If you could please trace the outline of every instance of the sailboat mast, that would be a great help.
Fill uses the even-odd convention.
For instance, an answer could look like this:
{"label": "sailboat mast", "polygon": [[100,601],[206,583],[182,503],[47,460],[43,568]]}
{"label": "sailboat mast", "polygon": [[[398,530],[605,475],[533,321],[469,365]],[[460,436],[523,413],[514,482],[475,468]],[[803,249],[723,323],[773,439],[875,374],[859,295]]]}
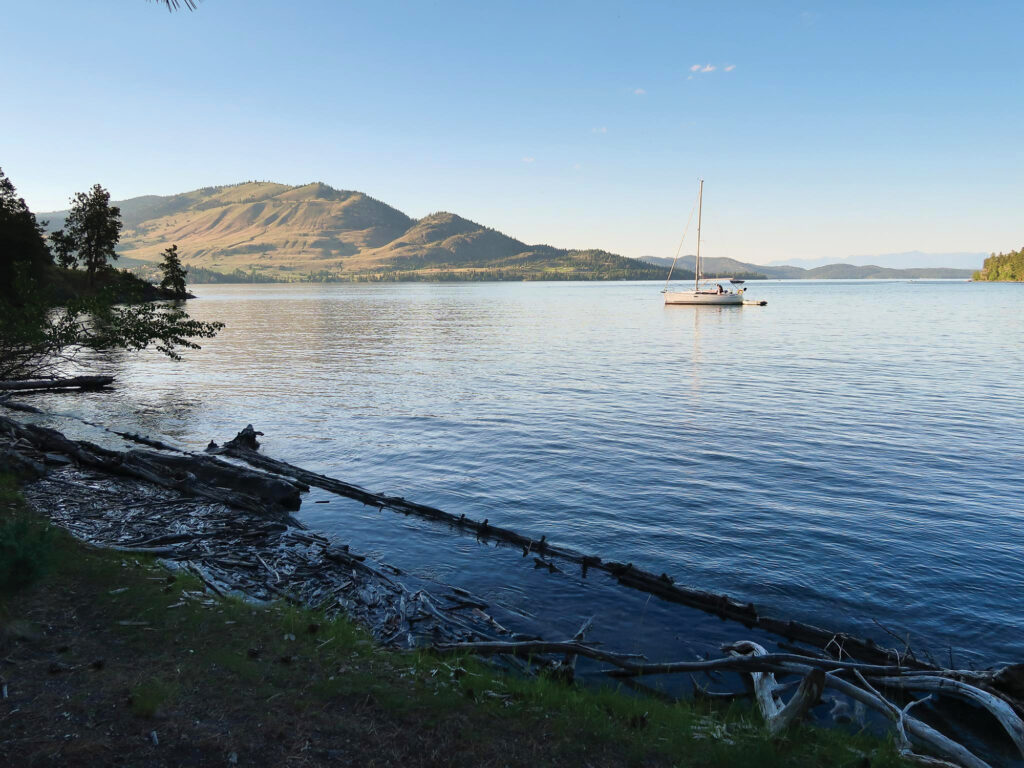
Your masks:
{"label": "sailboat mast", "polygon": [[695,292],[699,290],[699,284],[701,273],[701,261],[700,254],[701,232],[702,199],[703,179],[700,179],[698,206],[697,246],[695,270]]}

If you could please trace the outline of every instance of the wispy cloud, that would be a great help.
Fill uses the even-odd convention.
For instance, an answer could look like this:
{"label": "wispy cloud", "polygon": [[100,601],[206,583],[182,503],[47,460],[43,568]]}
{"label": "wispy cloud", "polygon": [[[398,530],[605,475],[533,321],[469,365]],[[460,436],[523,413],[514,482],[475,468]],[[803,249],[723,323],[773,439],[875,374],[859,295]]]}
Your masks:
{"label": "wispy cloud", "polygon": [[607,127],[605,126],[592,127],[592,133],[599,134],[607,134]]}
{"label": "wispy cloud", "polygon": [[[690,73],[703,74],[714,72],[718,69],[719,66],[709,63],[703,65],[699,64],[692,65],[689,69]],[[737,66],[733,64],[723,66],[723,72],[732,72]],[[694,74],[689,74],[686,79],[693,79]]]}
{"label": "wispy cloud", "polygon": [[646,90],[642,88],[636,88],[633,93],[636,95],[640,96],[648,94]]}
{"label": "wispy cloud", "polygon": [[525,163],[530,164],[535,162],[535,158],[531,156],[525,156],[521,159],[523,163]]}
{"label": "wispy cloud", "polygon": [[580,163],[575,163],[573,166],[573,170],[577,171],[581,170],[582,166]]}

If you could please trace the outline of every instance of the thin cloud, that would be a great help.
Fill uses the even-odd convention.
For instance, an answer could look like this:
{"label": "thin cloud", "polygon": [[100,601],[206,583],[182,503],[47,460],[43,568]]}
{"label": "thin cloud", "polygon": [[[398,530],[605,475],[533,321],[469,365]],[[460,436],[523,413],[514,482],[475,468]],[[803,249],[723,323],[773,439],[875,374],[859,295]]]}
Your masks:
{"label": "thin cloud", "polygon": [[633,93],[636,95],[640,96],[648,94],[646,90],[642,88],[636,88]]}
{"label": "thin cloud", "polygon": [[600,126],[592,128],[592,133],[599,134],[607,134],[607,126]]}
{"label": "thin cloud", "polygon": [[[704,65],[697,64],[692,65],[688,70],[692,73],[709,73],[716,70],[717,66],[709,63]],[[725,71],[732,71],[735,67],[735,65],[730,65],[725,67]],[[691,74],[690,78],[692,78]]]}
{"label": "thin cloud", "polygon": [[729,72],[733,71],[736,67],[736,65],[727,65],[724,69],[725,72]]}
{"label": "thin cloud", "polygon": [[575,163],[573,166],[573,170],[579,171],[582,167],[580,163]]}
{"label": "thin cloud", "polygon": [[525,163],[530,164],[535,162],[535,158],[531,156],[526,156],[522,157],[522,162]]}

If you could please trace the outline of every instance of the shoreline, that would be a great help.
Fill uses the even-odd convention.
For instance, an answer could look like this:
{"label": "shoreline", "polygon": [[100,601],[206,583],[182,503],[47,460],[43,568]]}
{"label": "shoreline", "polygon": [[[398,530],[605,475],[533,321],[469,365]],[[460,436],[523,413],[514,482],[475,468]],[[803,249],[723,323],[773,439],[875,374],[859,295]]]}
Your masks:
{"label": "shoreline", "polygon": [[[53,540],[56,564],[38,583],[10,593],[0,590],[0,675],[0,759],[31,766],[91,766],[118,760],[144,766],[235,765],[572,766],[677,765],[844,766],[860,760],[892,768],[904,765],[890,743],[867,734],[799,725],[781,739],[768,735],[750,708],[699,700],[688,704],[666,703],[610,690],[573,686],[555,678],[511,676],[468,657],[438,657],[428,652],[387,652],[348,621],[276,602],[256,604],[215,596],[192,574],[164,570],[152,557],[90,547],[63,533]],[[0,483],[0,526],[16,504],[4,483]]]}
{"label": "shoreline", "polygon": [[[587,656],[597,652],[578,645],[564,646],[516,636],[487,613],[488,605],[459,589],[444,597],[455,604],[439,609],[423,588],[413,592],[383,572],[388,566],[373,567],[360,557],[316,534],[252,510],[231,509],[226,498],[194,498],[202,487],[191,482],[168,489],[143,488],[153,478],[112,477],[93,468],[76,469],[70,463],[92,462],[90,451],[104,452],[96,445],[80,442],[66,449],[69,459],[47,452],[33,457],[60,466],[26,487],[26,498],[78,536],[100,544],[114,544],[121,553],[137,552],[182,563],[218,598],[237,593],[264,602],[280,599],[317,612],[329,620],[343,613],[368,625],[380,643],[410,649],[422,644],[444,651],[479,653],[496,646],[512,661],[521,653],[535,663],[534,650],[566,648]],[[823,651],[840,649],[838,660],[873,652],[900,673],[953,674],[903,654],[832,633]],[[408,514],[426,511],[455,528],[472,528],[477,536],[505,539],[519,535],[462,518],[449,521],[443,512],[399,499],[378,497],[349,485],[365,497],[361,501]],[[543,540],[524,545],[524,552],[537,551],[543,565],[559,558],[594,568],[604,568],[629,587],[633,566],[607,563],[559,549]],[[292,483],[318,480],[319,476],[262,456],[254,465]],[[34,428],[21,432],[20,441],[42,440],[40,447],[50,451],[70,441],[49,429]],[[234,449],[225,454],[236,460],[256,451],[255,432],[250,426],[226,446]],[[740,611],[734,618],[749,626],[758,619],[756,612],[739,603],[720,603],[703,607],[719,614]],[[632,661],[620,665],[627,671],[645,669],[658,673],[702,667],[702,663],[649,664]],[[149,452],[128,452],[118,465],[104,465],[120,474],[138,472],[127,456],[155,456]],[[646,591],[656,594],[676,589],[669,580],[653,578]],[[822,633],[826,631],[792,622],[777,622],[791,637],[800,626]],[[990,686],[1003,673],[997,670],[983,676]],[[540,669],[561,667],[555,659],[542,662]],[[615,662],[616,654],[602,652],[596,657]],[[20,434],[10,420],[4,420],[11,435]],[[192,460],[221,462],[204,456],[194,456]],[[808,705],[814,706],[821,694],[821,688]],[[567,669],[571,678],[575,661]],[[180,497],[183,490],[193,498]]]}

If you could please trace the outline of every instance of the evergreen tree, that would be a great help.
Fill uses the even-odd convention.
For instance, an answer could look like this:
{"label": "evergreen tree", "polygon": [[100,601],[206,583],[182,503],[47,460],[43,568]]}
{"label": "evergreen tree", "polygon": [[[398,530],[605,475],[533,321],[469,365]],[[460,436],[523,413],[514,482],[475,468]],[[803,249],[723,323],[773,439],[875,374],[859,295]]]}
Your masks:
{"label": "evergreen tree", "polygon": [[177,245],[173,244],[169,248],[165,249],[161,266],[163,276],[159,287],[172,292],[178,299],[187,297],[186,281],[187,270],[182,266],[178,253]]}
{"label": "evergreen tree", "polygon": [[107,266],[109,260],[117,260],[115,247],[119,239],[122,226],[119,207],[110,205],[110,193],[96,183],[88,193],[78,192],[71,200],[71,208],[63,228],[54,233],[51,238],[60,266],[72,268],[80,262],[84,265],[89,277],[89,284],[93,284],[95,272]]}
{"label": "evergreen tree", "polygon": [[43,233],[43,226],[29,209],[23,199],[18,197],[14,186],[0,168],[0,299],[13,303],[17,294],[15,286],[26,280],[40,281],[44,277],[46,268],[52,263],[52,256]]}

